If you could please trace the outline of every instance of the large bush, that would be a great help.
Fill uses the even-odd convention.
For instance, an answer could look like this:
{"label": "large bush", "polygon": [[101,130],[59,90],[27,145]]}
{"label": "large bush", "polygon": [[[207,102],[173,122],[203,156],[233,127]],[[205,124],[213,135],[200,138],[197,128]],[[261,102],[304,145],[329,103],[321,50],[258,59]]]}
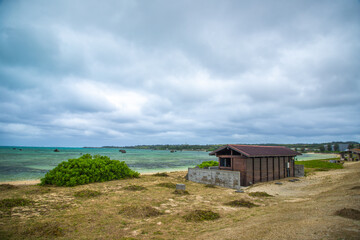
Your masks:
{"label": "large bush", "polygon": [[125,163],[117,160],[110,160],[110,158],[106,156],[102,156],[98,155],[92,156],[90,154],[86,154],[77,159],[70,159],[61,163],[56,167],[47,173],[46,173],[45,177],[41,179],[41,185],[48,185],[46,184],[61,186],[72,186],[86,184],[96,182],[102,182],[111,180],[128,178],[139,177],[139,173],[130,169]]}
{"label": "large bush", "polygon": [[203,162],[199,165],[197,166],[200,168],[208,167],[217,166],[219,165],[218,161],[205,161]]}

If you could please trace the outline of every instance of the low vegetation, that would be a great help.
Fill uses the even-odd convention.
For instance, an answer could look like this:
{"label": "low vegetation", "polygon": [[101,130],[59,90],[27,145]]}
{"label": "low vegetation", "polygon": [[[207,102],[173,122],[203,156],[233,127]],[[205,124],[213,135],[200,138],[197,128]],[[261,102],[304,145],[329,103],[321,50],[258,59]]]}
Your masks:
{"label": "low vegetation", "polygon": [[96,182],[102,182],[119,179],[139,177],[139,173],[132,170],[123,162],[116,160],[110,160],[110,158],[106,156],[102,156],[98,155],[92,156],[90,154],[86,154],[76,159],[70,159],[61,163],[56,167],[52,170],[46,173],[45,177],[41,179],[41,185],[73,186],[91,183]]}
{"label": "low vegetation", "polygon": [[18,187],[14,185],[8,184],[0,184],[0,191],[4,191],[8,190],[17,189]]}
{"label": "low vegetation", "polygon": [[98,196],[100,196],[102,193],[98,191],[86,189],[86,190],[77,191],[74,195],[75,197],[84,198],[90,198]]}
{"label": "low vegetation", "polygon": [[202,164],[196,165],[200,168],[206,168],[204,167],[208,168],[206,167],[218,166],[219,163],[216,161],[205,161],[201,163]]}
{"label": "low vegetation", "polygon": [[130,185],[126,187],[124,187],[125,190],[132,191],[142,191],[147,189],[147,188],[142,186],[136,185]]}
{"label": "low vegetation", "polygon": [[233,207],[243,207],[250,208],[258,206],[258,205],[255,204],[249,201],[242,199],[238,200],[234,200],[229,202],[224,205],[227,205]]}
{"label": "low vegetation", "polygon": [[253,197],[273,197],[273,196],[265,192],[251,192],[247,194],[250,196]]}
{"label": "low vegetation", "polygon": [[204,221],[215,220],[220,218],[220,215],[217,213],[210,210],[195,210],[191,212],[184,216],[184,218],[186,221],[190,221],[199,222]]}
{"label": "low vegetation", "polygon": [[5,210],[10,209],[14,207],[22,206],[26,206],[34,203],[33,202],[33,201],[27,199],[21,198],[9,198],[5,199],[1,199],[0,202],[0,210]]}
{"label": "low vegetation", "polygon": [[343,209],[336,211],[335,215],[336,215],[347,218],[356,220],[360,220],[360,211],[355,209],[349,208],[343,208]]}
{"label": "low vegetation", "polygon": [[212,184],[206,184],[205,187],[210,188],[216,188],[216,185]]}
{"label": "low vegetation", "polygon": [[153,174],[153,176],[162,177],[169,177],[169,175],[165,172],[161,172],[163,173],[159,173]]}
{"label": "low vegetation", "polygon": [[186,190],[176,189],[173,193],[177,195],[190,195],[190,193]]}
{"label": "low vegetation", "polygon": [[156,185],[161,187],[172,188],[170,189],[175,188],[176,188],[176,184],[169,182],[163,182],[165,183],[160,183]]}
{"label": "low vegetation", "polygon": [[32,236],[37,238],[40,237],[44,237],[48,238],[59,237],[64,235],[64,231],[59,225],[59,223],[51,221],[50,222],[38,223],[34,224],[26,229],[23,233],[23,235],[27,235]]}

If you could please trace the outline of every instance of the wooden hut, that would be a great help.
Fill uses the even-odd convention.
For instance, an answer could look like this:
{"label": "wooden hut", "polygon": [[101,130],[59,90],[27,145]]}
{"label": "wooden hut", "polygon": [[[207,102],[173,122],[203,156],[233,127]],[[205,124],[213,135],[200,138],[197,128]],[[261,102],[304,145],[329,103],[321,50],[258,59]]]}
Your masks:
{"label": "wooden hut", "polygon": [[226,145],[210,153],[210,155],[215,155],[219,158],[219,170],[240,171],[241,185],[246,186],[259,182],[263,182],[275,180],[287,177],[295,177],[295,168],[294,157],[301,154],[285,147],[277,146],[266,146],[244,145]]}

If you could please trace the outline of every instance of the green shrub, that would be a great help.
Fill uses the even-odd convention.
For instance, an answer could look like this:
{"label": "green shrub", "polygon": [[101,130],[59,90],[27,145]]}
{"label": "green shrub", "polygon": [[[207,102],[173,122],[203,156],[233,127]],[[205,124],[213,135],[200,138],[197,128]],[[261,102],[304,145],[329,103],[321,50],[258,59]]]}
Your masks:
{"label": "green shrub", "polygon": [[103,182],[112,180],[128,178],[139,177],[139,173],[132,170],[123,162],[116,160],[110,160],[110,158],[106,156],[102,156],[98,155],[92,156],[90,154],[86,154],[76,159],[70,159],[59,164],[58,166],[46,173],[45,177],[41,179],[41,185],[73,186],[91,183],[96,182]]}
{"label": "green shrub", "polygon": [[215,166],[218,166],[218,162],[216,161],[206,161],[202,162],[200,165],[196,165],[200,168],[209,167]]}

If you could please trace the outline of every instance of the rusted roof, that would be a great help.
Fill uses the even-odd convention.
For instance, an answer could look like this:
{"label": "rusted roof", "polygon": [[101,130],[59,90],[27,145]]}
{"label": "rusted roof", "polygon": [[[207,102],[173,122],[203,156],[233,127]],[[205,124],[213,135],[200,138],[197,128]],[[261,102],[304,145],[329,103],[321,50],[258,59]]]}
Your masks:
{"label": "rusted roof", "polygon": [[281,156],[292,156],[301,155],[301,154],[288,148],[280,146],[269,146],[247,145],[238,145],[230,144],[222,147],[210,153],[210,155],[214,155],[218,152],[226,148],[229,148],[248,157],[262,157]]}
{"label": "rusted roof", "polygon": [[350,149],[351,152],[360,153],[360,149]]}

